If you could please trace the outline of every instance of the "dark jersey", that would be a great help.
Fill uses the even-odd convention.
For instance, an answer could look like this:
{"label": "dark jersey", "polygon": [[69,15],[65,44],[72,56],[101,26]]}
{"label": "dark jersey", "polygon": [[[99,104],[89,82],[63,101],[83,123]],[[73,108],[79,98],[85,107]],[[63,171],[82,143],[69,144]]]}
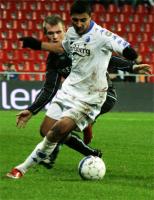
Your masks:
{"label": "dark jersey", "polygon": [[[61,84],[61,77],[62,77],[66,78],[69,74],[71,69],[71,61],[72,60],[67,57],[66,53],[61,54],[49,53],[46,64],[46,76],[44,84],[41,90],[34,101],[31,106],[28,107],[28,111],[29,109],[33,114],[37,114],[46,104],[50,102],[56,93]],[[110,79],[108,74],[107,73],[108,87],[107,98],[105,103],[103,107],[102,108],[101,113],[105,113],[109,111],[114,105],[116,101],[117,97],[115,89],[111,80]],[[109,68],[113,68],[124,71],[132,72],[132,69],[133,63],[130,61],[125,60],[118,57],[113,56],[110,60],[109,64]]]}
{"label": "dark jersey", "polygon": [[70,72],[71,68],[72,61],[70,60],[72,59],[69,59],[66,53],[57,54],[53,53],[49,53],[46,64],[47,68],[46,71],[48,72],[53,69],[55,71],[60,75],[64,77],[65,78],[67,77]]}
{"label": "dark jersey", "polygon": [[29,109],[33,114],[37,114],[46,104],[50,102],[56,93],[59,88],[61,84],[61,79],[62,75],[65,79],[67,77],[70,72],[71,66],[71,61],[65,53],[61,54],[49,53],[46,63],[46,72],[45,81],[41,90],[37,96],[35,100],[32,104],[32,105],[28,107],[28,111]]}
{"label": "dark jersey", "polygon": [[110,73],[110,69],[115,70],[113,69],[118,70],[120,70],[125,71],[131,73],[133,73],[133,66],[135,63],[134,61],[130,61],[116,56],[112,56],[109,63],[108,70]]}

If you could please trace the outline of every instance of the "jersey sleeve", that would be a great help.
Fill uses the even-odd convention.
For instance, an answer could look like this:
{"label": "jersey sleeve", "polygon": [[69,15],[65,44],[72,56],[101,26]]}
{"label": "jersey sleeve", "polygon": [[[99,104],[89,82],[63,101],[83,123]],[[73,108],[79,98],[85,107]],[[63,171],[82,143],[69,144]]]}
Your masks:
{"label": "jersey sleeve", "polygon": [[110,69],[114,69],[124,71],[131,73],[133,73],[133,65],[136,64],[132,61],[121,58],[116,56],[112,56],[110,60],[108,68]]}
{"label": "jersey sleeve", "polygon": [[35,100],[32,104],[32,105],[27,108],[27,109],[33,113],[33,115],[37,114],[42,108],[44,108],[45,105],[50,102],[56,93],[60,85],[61,80],[61,76],[59,74],[56,70],[52,69],[53,70],[47,71],[46,75],[46,79],[43,86],[41,90],[37,96]]}
{"label": "jersey sleeve", "polygon": [[128,42],[124,39],[116,34],[115,34],[111,32],[106,29],[102,28],[100,32],[101,36],[100,35],[101,39],[101,47],[103,48],[105,47],[106,49],[121,55],[123,54],[123,50],[127,47],[130,46],[130,43]]}

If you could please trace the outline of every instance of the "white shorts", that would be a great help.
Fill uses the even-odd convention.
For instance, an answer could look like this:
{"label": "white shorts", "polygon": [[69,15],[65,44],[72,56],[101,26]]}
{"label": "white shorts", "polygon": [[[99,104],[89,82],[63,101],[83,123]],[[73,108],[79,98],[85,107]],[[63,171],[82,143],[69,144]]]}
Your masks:
{"label": "white shorts", "polygon": [[[68,117],[72,119],[73,119],[77,126],[80,131],[84,130],[88,125],[89,124],[93,122],[98,114],[100,113],[101,107],[102,106],[93,104],[91,105],[81,101],[79,99],[74,100],[71,96],[65,93],[61,92],[61,90],[60,90],[53,99],[46,113],[47,116],[53,119],[58,120],[62,118],[63,117]],[[104,102],[106,98],[106,95],[104,95]]]}

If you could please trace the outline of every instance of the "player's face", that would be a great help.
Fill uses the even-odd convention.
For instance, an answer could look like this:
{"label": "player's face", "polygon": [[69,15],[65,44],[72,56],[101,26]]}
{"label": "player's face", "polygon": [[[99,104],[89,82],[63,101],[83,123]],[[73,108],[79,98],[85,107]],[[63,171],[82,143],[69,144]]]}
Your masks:
{"label": "player's face", "polygon": [[87,32],[88,29],[90,25],[91,17],[88,13],[84,13],[80,14],[72,14],[71,18],[72,22],[72,24],[77,34],[81,35]]}
{"label": "player's face", "polygon": [[64,27],[61,23],[59,23],[56,25],[45,24],[47,25],[45,26],[47,31],[46,35],[50,41],[51,42],[55,43],[60,42],[63,40],[65,32]]}

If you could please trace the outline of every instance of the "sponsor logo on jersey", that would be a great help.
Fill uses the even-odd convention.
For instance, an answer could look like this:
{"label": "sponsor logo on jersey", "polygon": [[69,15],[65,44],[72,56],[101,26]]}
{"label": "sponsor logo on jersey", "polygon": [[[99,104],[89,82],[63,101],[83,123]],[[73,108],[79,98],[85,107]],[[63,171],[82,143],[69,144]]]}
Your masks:
{"label": "sponsor logo on jersey", "polygon": [[84,47],[80,47],[79,45],[75,44],[71,46],[71,50],[73,53],[71,54],[76,55],[78,55],[82,57],[89,56],[90,56],[90,49],[88,49],[86,48],[86,44],[84,44]]}

